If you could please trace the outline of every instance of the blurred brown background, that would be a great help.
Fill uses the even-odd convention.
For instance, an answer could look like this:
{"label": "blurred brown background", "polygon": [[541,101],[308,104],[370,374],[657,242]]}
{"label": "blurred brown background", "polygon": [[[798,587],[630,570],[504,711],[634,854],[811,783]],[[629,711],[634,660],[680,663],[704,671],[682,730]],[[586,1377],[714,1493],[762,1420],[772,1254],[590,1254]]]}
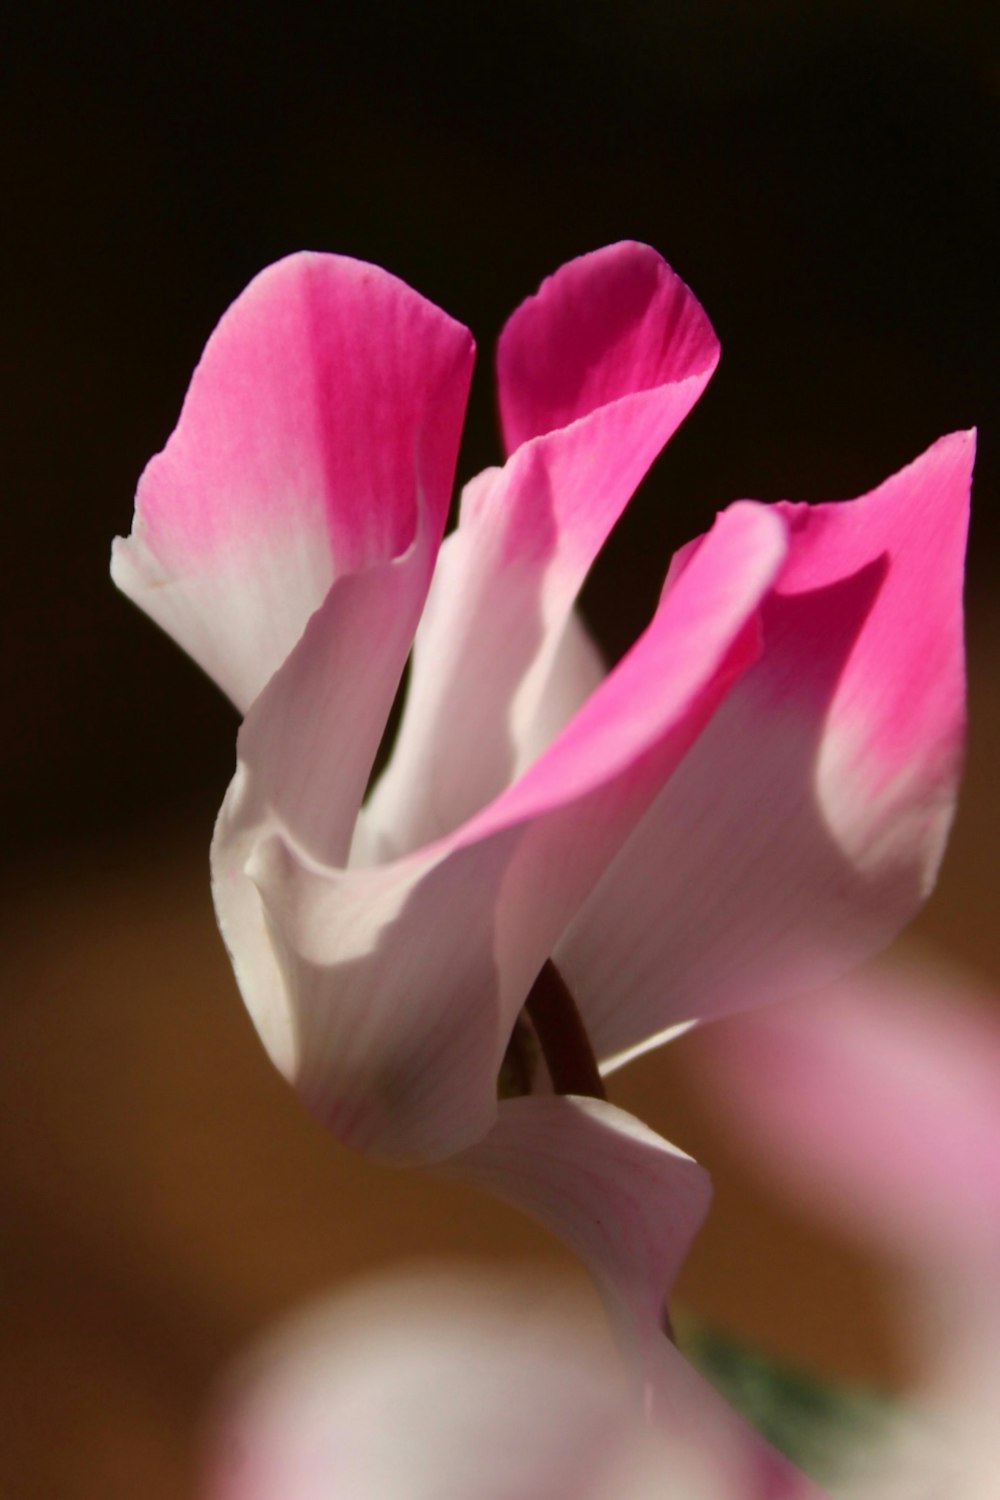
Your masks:
{"label": "blurred brown background", "polygon": [[[591,3],[402,6],[375,1],[277,13],[249,7],[45,5],[13,9],[4,48],[5,544],[3,979],[0,1103],[1,1495],[13,1497],[177,1497],[193,1493],[196,1418],[214,1375],[245,1337],[294,1300],[373,1263],[441,1251],[560,1257],[531,1227],[468,1193],[363,1165],[323,1139],[261,1057],[212,924],[206,866],[210,824],[232,768],[235,721],[212,687],[108,585],[109,538],[128,529],[135,477],[169,433],[201,345],[226,304],[265,262],[301,246],[346,251],[384,264],[473,327],[481,352],[460,472],[466,477],[497,456],[490,384],[490,347],[507,312],[563,259],[624,235],[654,243],[695,288],[717,326],[725,357],[709,392],[655,469],[587,588],[587,608],[611,656],[627,645],[652,608],[668,553],[734,496],[829,499],[864,491],[947,429],[982,424],[970,585],[973,734],[967,795],[940,889],[922,931],[1000,988],[1000,938],[994,914],[1000,847],[1000,620],[995,593],[998,34],[991,9],[971,4]],[[637,1066],[613,1091],[716,1171],[719,1204],[684,1283],[691,1304],[775,1349],[843,1374],[898,1380],[902,1372],[879,1303],[879,1273],[790,1218],[733,1165],[678,1046]]]}

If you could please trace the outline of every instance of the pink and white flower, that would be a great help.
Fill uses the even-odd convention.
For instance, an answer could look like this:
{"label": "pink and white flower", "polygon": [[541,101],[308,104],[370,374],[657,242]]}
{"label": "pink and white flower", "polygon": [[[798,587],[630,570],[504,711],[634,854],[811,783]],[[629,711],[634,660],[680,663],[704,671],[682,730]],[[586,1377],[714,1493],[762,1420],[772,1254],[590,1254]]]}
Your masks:
{"label": "pink and white flower", "polygon": [[[707,1180],[694,1164],[608,1103],[540,1092],[497,1101],[497,1078],[527,998],[553,960],[605,1071],[684,1025],[811,988],[882,946],[929,893],[951,820],[964,740],[961,586],[973,439],[953,434],[857,501],[825,505],[734,503],[672,561],[651,625],[607,675],[574,607],[588,569],[643,473],[702,392],[719,357],[714,332],[690,291],[649,247],[624,242],[565,265],[513,314],[500,339],[496,371],[507,461],[465,487],[457,529],[442,544],[473,351],[468,332],[389,274],[343,257],[298,254],[262,272],[224,316],[195,372],[176,431],[141,476],[132,535],[114,548],[114,580],[210,672],[242,712],[237,770],[219,817],[212,852],[216,910],[244,998],[268,1052],[314,1112],[344,1141],[389,1159],[453,1162],[531,1209],[581,1250],[628,1326],[646,1330],[708,1202]],[[412,668],[402,726],[390,765],[364,805],[365,786],[412,645]]]}

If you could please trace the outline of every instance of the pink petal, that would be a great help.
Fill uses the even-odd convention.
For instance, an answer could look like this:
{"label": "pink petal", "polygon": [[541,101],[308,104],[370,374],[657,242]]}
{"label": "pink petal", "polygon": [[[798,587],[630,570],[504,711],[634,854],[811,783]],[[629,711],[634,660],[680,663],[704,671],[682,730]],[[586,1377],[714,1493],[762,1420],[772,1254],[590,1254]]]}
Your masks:
{"label": "pink petal", "polygon": [[686,286],[651,247],[626,240],[583,256],[563,266],[514,312],[502,332],[497,351],[497,380],[502,427],[508,454],[532,438],[563,427],[620,398],[659,387],[675,387],[676,426],[699,395],[719,360],[719,345],[705,312]]}
{"label": "pink petal", "polygon": [[474,348],[467,331],[386,271],[344,257],[302,252],[262,271],[229,309],[212,335],[192,379],[178,426],[140,479],[132,535],[114,546],[112,572],[118,585],[177,640],[244,711],[291,649],[334,579],[404,555],[421,528],[437,543],[447,512]]}
{"label": "pink petal", "polygon": [[[449,832],[503,789],[581,703],[594,678],[567,675],[566,633],[580,633],[571,613],[574,600],[604,540],[651,463],[699,396],[714,368],[719,349],[704,314],[690,293],[651,249],[627,243],[590,255],[563,268],[513,316],[501,340],[499,355],[501,404],[519,403],[517,450],[503,469],[486,471],[466,489],[457,533],[446,541],[418,635],[404,719],[391,763],[372,800],[370,817],[391,853],[402,853]],[[521,431],[529,409],[538,422]]]}
{"label": "pink petal", "polygon": [[[914,915],[933,885],[954,809],[965,735],[961,592],[973,441],[967,433],[944,438],[908,467],[853,503],[778,507],[792,528],[789,559],[763,614],[764,652],[757,666],[745,676],[592,894],[557,949],[556,961],[581,1006],[599,1054],[617,1062],[653,1043],[664,1028],[781,998],[818,985],[879,949]],[[668,598],[698,557],[696,546],[672,570]]]}
{"label": "pink petal", "polygon": [[335,1133],[358,1147],[396,1157],[443,1157],[485,1135],[496,1115],[496,1076],[515,1017],[561,930],[757,649],[756,609],[784,558],[786,539],[781,519],[763,507],[739,505],[725,513],[639,642],[548,750],[513,786],[447,837],[380,868],[343,868],[350,801],[341,789],[346,767],[358,787],[356,729],[378,720],[365,704],[378,654],[351,657],[333,613],[336,591],[246,719],[240,745],[241,766],[221,815],[215,846],[216,904],[247,1004],[276,1062]]}

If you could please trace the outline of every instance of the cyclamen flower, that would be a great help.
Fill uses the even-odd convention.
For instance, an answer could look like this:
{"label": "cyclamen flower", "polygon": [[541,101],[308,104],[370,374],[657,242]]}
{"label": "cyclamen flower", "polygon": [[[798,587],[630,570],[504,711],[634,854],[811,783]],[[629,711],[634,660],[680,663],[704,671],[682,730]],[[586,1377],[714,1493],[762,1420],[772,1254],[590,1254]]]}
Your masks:
{"label": "cyclamen flower", "polygon": [[[992,1500],[1000,1457],[1000,1291],[997,1250],[1000,1245],[1000,1032],[994,996],[971,1004],[960,988],[898,973],[872,977],[718,1034],[699,1059],[751,1159],[803,1204],[890,1256],[904,1331],[924,1369],[919,1388],[869,1431],[838,1434],[833,1494],[845,1500]],[[263,1346],[230,1389],[212,1449],[212,1500],[390,1500],[453,1496],[466,1500],[543,1496],[625,1500],[744,1500],[760,1492],[759,1448],[692,1371],[674,1365],[669,1401],[654,1422],[643,1421],[620,1365],[573,1320],[556,1314],[538,1287],[483,1284],[450,1271],[444,1275],[377,1284],[299,1316]]]}
{"label": "cyclamen flower", "polygon": [[[952,815],[963,742],[961,580],[973,438],[956,433],[858,501],[817,506],[736,502],[673,560],[651,625],[607,676],[573,606],[589,567],[644,472],[701,393],[719,357],[713,329],[691,293],[650,248],[626,242],[570,262],[514,313],[500,339],[496,372],[507,461],[465,487],[457,530],[442,544],[472,357],[469,333],[388,273],[338,256],[296,255],[262,272],[221,320],[194,375],[176,432],[140,479],[132,536],[115,544],[114,579],[213,676],[242,712],[237,771],[218,820],[212,854],[216,910],[244,998],[269,1053],[315,1113],[345,1142],[390,1159],[455,1161],[541,1217],[580,1250],[633,1328],[654,1329],[662,1296],[707,1206],[707,1179],[693,1163],[605,1101],[553,1096],[522,1038],[525,1001],[555,1005],[557,1038],[544,1043],[559,1094],[596,1089],[589,1048],[607,1070],[682,1025],[814,987],[880,947],[909,919],[931,888]],[[411,644],[415,644],[403,722],[389,766],[364,807],[365,787]],[[497,1081],[506,1055],[522,1095],[497,1101]]]}

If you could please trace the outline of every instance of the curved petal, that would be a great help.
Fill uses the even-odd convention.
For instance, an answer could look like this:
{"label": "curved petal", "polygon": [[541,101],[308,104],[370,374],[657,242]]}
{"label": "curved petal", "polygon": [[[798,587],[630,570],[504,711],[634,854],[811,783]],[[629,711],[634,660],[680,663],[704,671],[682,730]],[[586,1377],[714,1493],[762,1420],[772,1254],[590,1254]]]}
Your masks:
{"label": "curved petal", "polygon": [[530,439],[570,424],[596,409],[630,394],[691,381],[694,385],[674,398],[688,410],[718,363],[719,345],[709,320],[694,295],[657,252],[647,245],[625,240],[572,260],[543,282],[538,291],[515,310],[502,331],[497,350],[497,384],[502,429],[508,454]]}
{"label": "curved petal", "polygon": [[[407,553],[393,561],[336,579],[283,665],[274,673],[250,707],[237,738],[237,771],[219,814],[212,846],[212,885],[218,920],[244,997],[274,1062],[287,1074],[293,1070],[296,1048],[292,1011],[258,894],[246,870],[264,833],[282,831],[309,859],[332,866],[346,865],[367,781],[409,650],[433,562],[433,540],[420,532]],[[360,926],[378,921],[375,908]]]}
{"label": "curved petal", "polygon": [[728,1407],[662,1333],[664,1301],[707,1212],[711,1193],[708,1176],[700,1166],[625,1112],[593,1099],[536,1096],[502,1101],[494,1128],[484,1140],[449,1163],[446,1171],[475,1181],[521,1209],[556,1234],[581,1258],[602,1291],[611,1319],[643,1388],[643,1406],[655,1430],[694,1455],[711,1458],[712,1495],[758,1500],[820,1500],[820,1492]]}
{"label": "curved petal", "polygon": [[439,540],[447,513],[473,355],[470,333],[396,278],[375,267],[341,256],[301,252],[275,264],[257,276],[223,316],[194,373],[177,428],[139,480],[132,534],[115,544],[111,568],[116,584],[179,642],[244,711],[287,655],[334,579],[404,554],[415,539],[421,506],[428,532]]}
{"label": "curved petal", "polygon": [[[215,844],[217,908],[247,1004],[272,1055],[315,1111],[340,1137],[361,1148],[396,1157],[443,1157],[485,1135],[496,1115],[496,1076],[513,1023],[557,936],[738,676],[757,655],[756,609],[785,558],[784,523],[765,507],[738,505],[724,515],[641,639],[544,755],[510,789],[449,836],[383,867],[343,869],[344,840],[315,855],[315,809],[336,798],[344,757],[351,758],[353,704],[339,711],[334,700],[345,674],[328,672],[332,615],[324,607],[248,718],[241,739],[241,767],[223,809]],[[353,677],[363,695],[370,662],[358,658]]]}
{"label": "curved petal", "polygon": [[653,250],[626,243],[571,262],[513,315],[501,339],[499,354],[501,404],[519,403],[513,423],[519,446],[504,468],[484,472],[465,491],[458,530],[446,541],[417,637],[405,713],[392,759],[372,798],[369,815],[387,853],[401,854],[450,831],[502,790],[556,730],[552,702],[557,695],[569,712],[580,704],[565,682],[551,692],[574,600],[594,559],[646,470],[699,396],[717,363],[718,347],[708,321],[692,295]]}
{"label": "curved petal", "polygon": [[[613,1065],[660,1039],[659,1032],[693,1018],[709,1018],[813,988],[882,947],[913,916],[933,884],[953,812],[965,739],[961,590],[973,442],[970,433],[949,436],[868,495],[850,503],[780,507],[792,530],[788,562],[763,612],[764,650],[606,873],[558,946],[556,960],[583,1013],[598,1053]],[[678,587],[699,555],[694,547],[671,575],[670,589]]]}
{"label": "curved petal", "polygon": [[454,1159],[446,1170],[478,1182],[533,1217],[562,1240],[580,1257],[601,1289],[617,1328],[632,1342],[637,1329],[658,1330],[666,1297],[708,1210],[711,1192],[708,1175],[700,1166],[628,1114],[601,1100],[560,1096],[529,1096],[501,1101],[495,1126],[483,1140]]}

